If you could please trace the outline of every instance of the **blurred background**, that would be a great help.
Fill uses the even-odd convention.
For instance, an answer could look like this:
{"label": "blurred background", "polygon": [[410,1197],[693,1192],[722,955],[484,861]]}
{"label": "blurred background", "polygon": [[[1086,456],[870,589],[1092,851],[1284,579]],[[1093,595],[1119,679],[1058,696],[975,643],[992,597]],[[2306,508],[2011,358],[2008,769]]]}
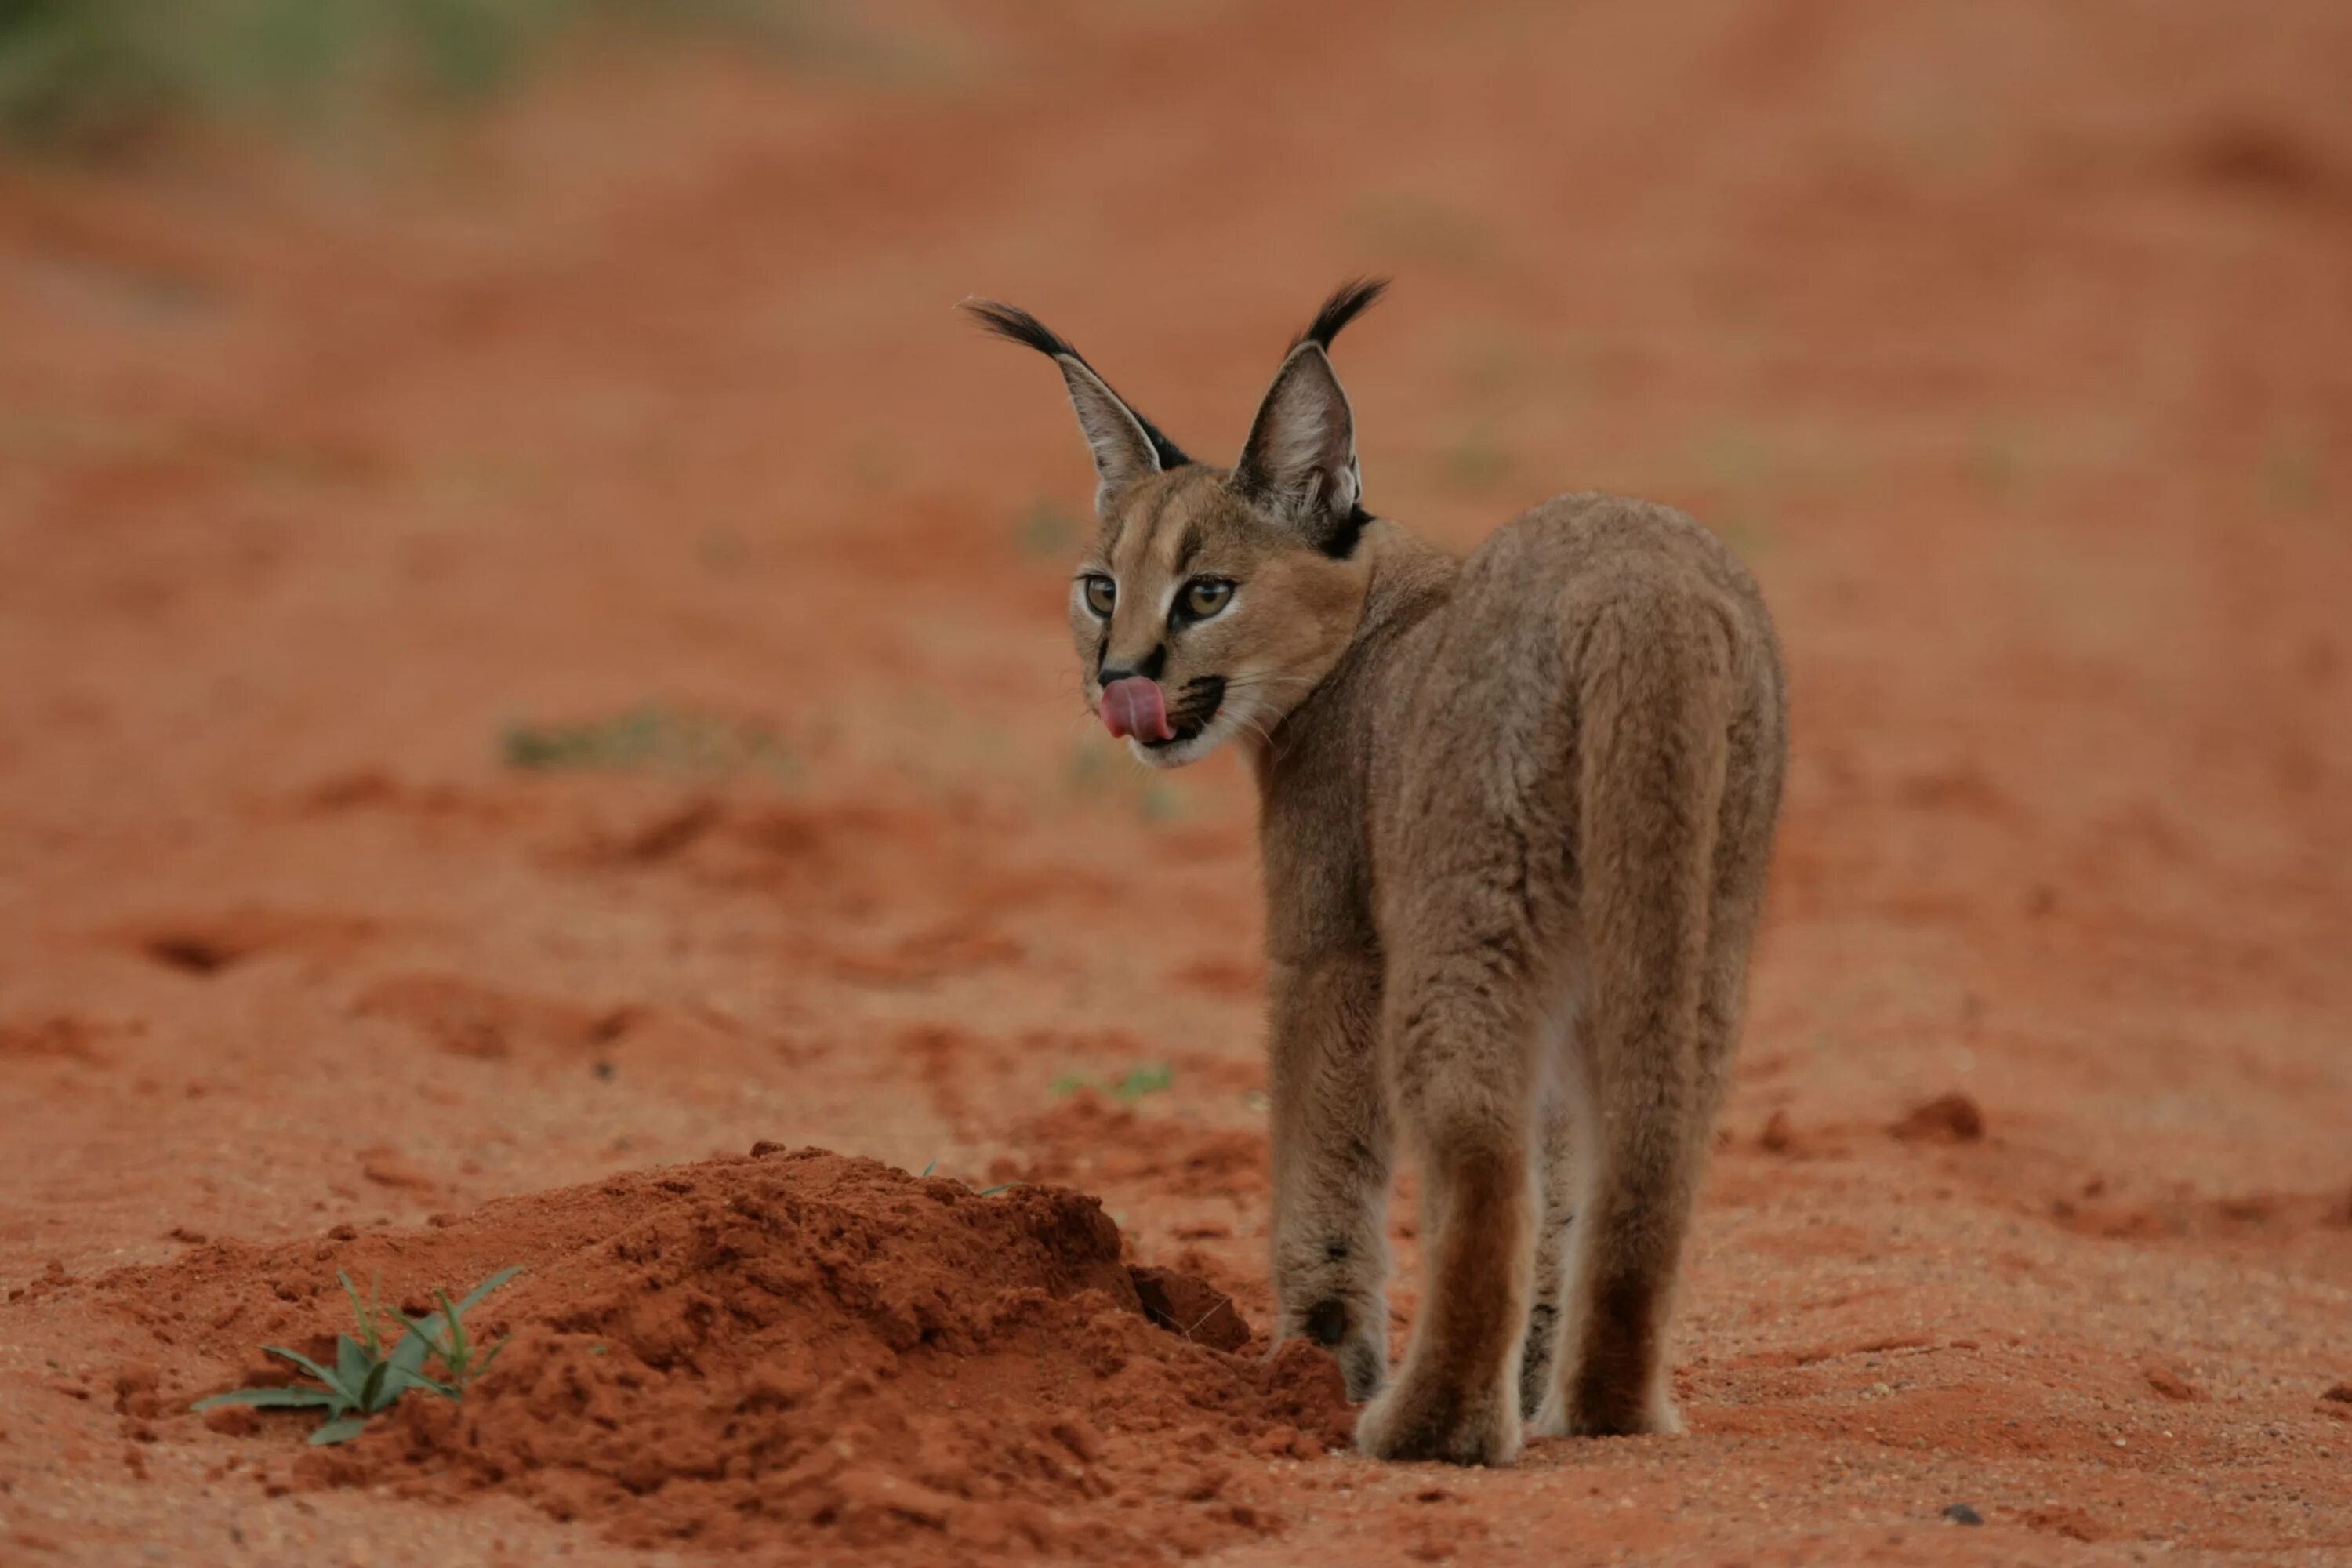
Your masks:
{"label": "blurred background", "polygon": [[[0,0],[0,1081],[15,1155],[0,1170],[0,1277],[164,1256],[170,1229],[262,1237],[399,1219],[775,1137],[982,1180],[1057,1179],[1102,1193],[1144,1251],[1180,1246],[1262,1315],[1263,1109],[1253,798],[1237,759],[1146,776],[1086,721],[1062,614],[1093,481],[1057,378],[953,312],[973,292],[1034,310],[1190,450],[1228,461],[1289,336],[1341,277],[1392,274],[1394,292],[1340,344],[1371,507],[1461,548],[1550,493],[1623,489],[1691,510],[1751,562],[1780,616],[1795,687],[1795,769],[1741,1076],[1708,1208],[1688,1333],[1720,1405],[1780,1340],[1893,1321],[2043,1335],[2043,1418],[2101,1431],[2083,1393],[2158,1344],[2268,1419],[2303,1423],[2352,1278],[2352,12],[2334,1],[1745,0],[1471,6],[683,0]],[[2239,1546],[2341,1541],[2352,1523],[2265,1493],[2213,1517]],[[1911,1107],[1948,1094],[1977,1109],[1997,1146],[1952,1128],[1885,1137]],[[2190,1531],[2189,1482],[2133,1530]]]}

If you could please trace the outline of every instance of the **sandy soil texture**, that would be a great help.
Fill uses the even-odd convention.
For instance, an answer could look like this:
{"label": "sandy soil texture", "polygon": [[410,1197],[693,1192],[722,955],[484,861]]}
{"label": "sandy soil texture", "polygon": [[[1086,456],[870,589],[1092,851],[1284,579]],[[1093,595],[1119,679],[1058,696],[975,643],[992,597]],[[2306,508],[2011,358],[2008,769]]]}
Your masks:
{"label": "sandy soil texture", "polygon": [[[412,147],[0,174],[0,1563],[953,1564],[1008,1558],[1273,1564],[2352,1562],[2352,15],[2323,0],[2240,9],[2179,1],[1258,7],[1181,1],[877,13],[867,49],[780,65],[700,54],[582,63],[479,126]],[[1055,377],[950,312],[972,290],[1034,308],[1188,447],[1230,453],[1287,336],[1333,281],[1368,269],[1400,282],[1340,348],[1373,506],[1461,546],[1545,494],[1600,487],[1683,504],[1752,560],[1780,616],[1795,685],[1795,768],[1741,1068],[1706,1191],[1677,1342],[1685,1438],[1535,1444],[1514,1472],[1376,1467],[1354,1458],[1319,1354],[1264,1361],[1265,1164],[1253,800],[1236,759],[1147,778],[1079,710],[1061,605],[1091,480]],[[412,1305],[511,1263],[527,1272],[478,1311],[512,1347],[462,1406],[413,1398],[347,1448],[308,1449],[301,1415],[197,1416],[187,1405],[338,1329],[340,1268]]]}

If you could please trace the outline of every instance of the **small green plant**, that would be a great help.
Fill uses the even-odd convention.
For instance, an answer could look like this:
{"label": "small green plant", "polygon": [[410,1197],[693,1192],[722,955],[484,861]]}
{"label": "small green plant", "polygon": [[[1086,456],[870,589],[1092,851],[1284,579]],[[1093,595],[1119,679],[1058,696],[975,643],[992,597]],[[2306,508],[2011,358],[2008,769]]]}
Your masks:
{"label": "small green plant", "polygon": [[[1167,1091],[1173,1087],[1173,1066],[1161,1063],[1134,1068],[1101,1085],[1102,1089],[1115,1099],[1130,1101],[1156,1093]],[[1055,1078],[1049,1086],[1050,1091],[1058,1098],[1066,1098],[1089,1086],[1089,1079],[1074,1073],[1066,1073]]]}
{"label": "small green plant", "polygon": [[[454,1303],[445,1290],[436,1290],[440,1310],[419,1320],[382,1307],[379,1279],[363,1302],[347,1273],[336,1275],[352,1303],[359,1333],[337,1335],[332,1368],[282,1346],[265,1346],[265,1352],[290,1363],[319,1381],[317,1384],[247,1388],[213,1395],[194,1404],[194,1411],[236,1405],[262,1408],[318,1408],[328,1416],[309,1439],[312,1445],[338,1444],[358,1436],[369,1419],[414,1388],[455,1400],[486,1372],[508,1342],[501,1340],[484,1348],[465,1329],[464,1315],[521,1271],[517,1267],[502,1268]],[[425,1372],[428,1358],[438,1361],[444,1375],[436,1379]],[[405,1330],[387,1352],[387,1330]]]}
{"label": "small green plant", "polygon": [[423,1338],[429,1354],[440,1362],[446,1375],[442,1383],[430,1385],[454,1398],[460,1397],[475,1380],[486,1373],[509,1342],[502,1339],[485,1347],[473,1340],[464,1325],[463,1313],[519,1270],[511,1268],[481,1285],[462,1302],[453,1303],[445,1289],[435,1291],[441,1311],[424,1320],[402,1319],[408,1326],[410,1339]]}
{"label": "small green plant", "polygon": [[1172,1066],[1164,1063],[1132,1068],[1110,1084],[1110,1092],[1115,1098],[1124,1100],[1134,1100],[1154,1093],[1168,1091],[1173,1086]]}
{"label": "small green plant", "polygon": [[649,703],[608,719],[559,724],[512,723],[500,733],[500,752],[508,767],[532,772],[663,770],[708,773],[757,767],[790,778],[797,764],[790,747],[772,731],[761,725],[731,721],[691,710]]}

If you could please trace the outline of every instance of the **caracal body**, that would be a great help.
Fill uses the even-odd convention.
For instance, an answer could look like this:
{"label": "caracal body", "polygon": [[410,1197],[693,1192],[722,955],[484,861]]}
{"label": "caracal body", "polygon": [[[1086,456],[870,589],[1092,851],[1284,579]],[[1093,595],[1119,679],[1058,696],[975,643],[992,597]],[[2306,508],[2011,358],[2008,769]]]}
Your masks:
{"label": "caracal body", "polygon": [[[1734,1054],[1786,762],[1786,688],[1773,626],[1752,578],[1727,545],[1676,510],[1623,498],[1573,494],[1533,508],[1461,559],[1363,510],[1351,415],[1327,353],[1331,339],[1380,289],[1357,284],[1336,293],[1286,360],[1233,469],[1196,464],[1111,391],[1064,340],[1007,306],[975,307],[991,328],[1056,360],[1097,460],[1101,534],[1073,582],[1070,612],[1087,701],[1150,764],[1180,766],[1234,739],[1245,749],[1259,785],[1269,965],[1276,1340],[1306,1335],[1333,1349],[1362,1412],[1358,1446],[1376,1457],[1509,1464],[1524,1436],[1676,1431],[1664,1341],[1696,1187]],[[1388,1375],[1385,1213],[1400,1135],[1423,1172],[1424,1289],[1402,1368]]]}

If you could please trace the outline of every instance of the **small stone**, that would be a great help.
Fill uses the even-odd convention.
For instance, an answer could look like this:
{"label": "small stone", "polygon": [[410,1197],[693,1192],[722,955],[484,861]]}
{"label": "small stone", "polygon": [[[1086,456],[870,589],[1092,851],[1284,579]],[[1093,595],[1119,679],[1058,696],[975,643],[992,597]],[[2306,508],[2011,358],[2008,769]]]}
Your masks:
{"label": "small stone", "polygon": [[2142,1363],[2143,1375],[2151,1389],[2164,1398],[2181,1403],[2201,1402],[2207,1397],[2187,1368],[2176,1363],[2151,1358]]}
{"label": "small stone", "polygon": [[1774,1110],[1762,1130],[1759,1140],[1760,1147],[1768,1152],[1776,1153],[1786,1152],[1793,1146],[1795,1137],[1792,1123],[1785,1109]]}
{"label": "small stone", "polygon": [[1971,1506],[1964,1502],[1957,1502],[1948,1506],[1941,1513],[1944,1519],[1957,1524],[1966,1526],[1980,1526],[1984,1522],[1981,1515]]}
{"label": "small stone", "polygon": [[1129,1270],[1147,1318],[1160,1327],[1222,1352],[1238,1352],[1248,1343],[1252,1333],[1228,1297],[1197,1278],[1174,1269],[1136,1265]]}
{"label": "small stone", "polygon": [[369,1181],[394,1188],[428,1189],[438,1184],[434,1177],[415,1163],[389,1147],[380,1145],[360,1152],[362,1174]]}
{"label": "small stone", "polygon": [[1904,1141],[1956,1143],[1980,1141],[1985,1133],[1985,1120],[1977,1103],[1969,1095],[1951,1093],[1918,1106],[1890,1129],[1894,1136]]}

